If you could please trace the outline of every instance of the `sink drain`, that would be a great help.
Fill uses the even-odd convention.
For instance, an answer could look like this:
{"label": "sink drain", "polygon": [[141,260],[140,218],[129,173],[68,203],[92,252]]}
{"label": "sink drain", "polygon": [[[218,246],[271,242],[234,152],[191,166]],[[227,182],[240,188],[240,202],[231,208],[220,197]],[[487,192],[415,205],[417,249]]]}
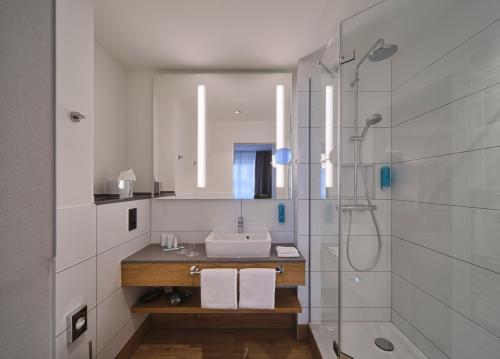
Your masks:
{"label": "sink drain", "polygon": [[375,345],[379,348],[385,351],[392,351],[394,350],[394,346],[391,341],[388,340],[384,338],[378,338],[376,339],[375,340]]}

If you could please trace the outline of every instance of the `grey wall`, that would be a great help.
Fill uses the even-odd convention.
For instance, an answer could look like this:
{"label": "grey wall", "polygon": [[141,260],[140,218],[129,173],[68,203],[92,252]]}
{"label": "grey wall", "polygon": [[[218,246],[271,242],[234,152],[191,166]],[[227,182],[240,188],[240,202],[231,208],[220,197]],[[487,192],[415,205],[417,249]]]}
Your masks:
{"label": "grey wall", "polygon": [[0,340],[1,356],[7,358],[49,358],[51,354],[52,320],[52,247],[54,239],[54,99],[54,2],[50,0],[0,0],[0,192],[1,196],[0,217],[1,248],[0,255]]}

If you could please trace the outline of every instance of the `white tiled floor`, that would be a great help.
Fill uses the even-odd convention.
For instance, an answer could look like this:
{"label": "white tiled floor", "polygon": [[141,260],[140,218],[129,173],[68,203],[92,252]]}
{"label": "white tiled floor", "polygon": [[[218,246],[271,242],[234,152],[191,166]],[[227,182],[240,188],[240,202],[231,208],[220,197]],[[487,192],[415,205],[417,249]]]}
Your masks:
{"label": "white tiled floor", "polygon": [[[343,352],[357,359],[428,359],[425,355],[405,336],[390,322],[344,322],[342,325],[342,340],[341,344]],[[323,359],[332,359],[336,358],[332,345],[333,338],[337,336],[337,327],[336,323],[331,323],[327,324],[311,324],[311,330],[318,345]],[[395,350],[391,352],[387,352],[380,349],[374,344],[375,339],[379,337],[383,337],[390,340],[394,344]]]}

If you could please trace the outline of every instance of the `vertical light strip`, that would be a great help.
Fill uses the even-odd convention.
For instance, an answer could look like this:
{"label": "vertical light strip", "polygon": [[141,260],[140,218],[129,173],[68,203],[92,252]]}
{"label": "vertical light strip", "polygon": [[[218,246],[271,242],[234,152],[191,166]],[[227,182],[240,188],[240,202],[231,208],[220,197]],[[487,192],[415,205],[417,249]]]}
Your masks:
{"label": "vertical light strip", "polygon": [[334,127],[333,123],[334,119],[334,108],[333,103],[334,99],[333,86],[326,86],[325,97],[325,161],[325,187],[329,188],[334,187],[333,168],[332,157],[331,159],[333,148]]}
{"label": "vertical light strip", "polygon": [[204,85],[198,85],[197,92],[197,187],[201,188],[205,188],[206,184],[206,93]]}
{"label": "vertical light strip", "polygon": [[[285,128],[284,93],[284,85],[277,85],[276,88],[276,150],[280,149],[284,147]],[[285,184],[285,169],[284,165],[276,164],[276,188],[283,188]]]}

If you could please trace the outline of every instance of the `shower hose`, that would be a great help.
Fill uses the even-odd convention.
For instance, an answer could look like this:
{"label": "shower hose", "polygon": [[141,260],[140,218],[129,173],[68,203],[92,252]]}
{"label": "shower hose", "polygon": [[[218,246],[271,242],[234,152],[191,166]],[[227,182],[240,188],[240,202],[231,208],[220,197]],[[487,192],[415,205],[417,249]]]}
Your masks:
{"label": "shower hose", "polygon": [[[357,161],[361,172],[365,198],[370,209],[370,213],[372,221],[376,230],[377,236],[377,252],[371,264],[366,267],[362,268],[355,265],[352,261],[350,247],[351,249],[351,239],[352,221],[353,211],[349,210],[348,226],[347,231],[346,250],[347,260],[350,266],[356,271],[361,272],[365,272],[370,270],[374,268],[377,264],[380,258],[381,254],[381,250],[382,244],[380,231],[378,223],[374,213],[368,191],[366,170],[362,165],[361,167],[362,161],[361,153],[362,145],[362,141],[358,141],[358,150],[357,152],[358,156]],[[356,182],[353,186],[357,186]]]}

